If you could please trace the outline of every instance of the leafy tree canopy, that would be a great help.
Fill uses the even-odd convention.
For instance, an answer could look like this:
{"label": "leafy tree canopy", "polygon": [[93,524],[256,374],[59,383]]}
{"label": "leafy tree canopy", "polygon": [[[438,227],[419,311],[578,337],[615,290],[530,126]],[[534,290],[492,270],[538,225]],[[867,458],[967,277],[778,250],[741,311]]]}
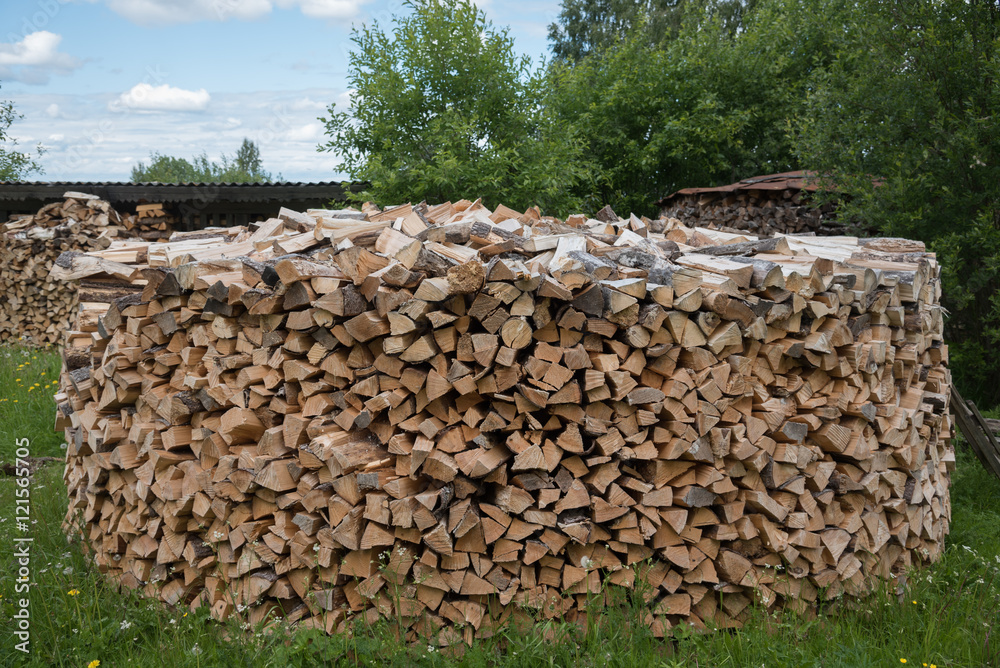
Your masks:
{"label": "leafy tree canopy", "polygon": [[[271,173],[263,169],[259,148],[256,143],[245,137],[242,143],[233,156],[222,155],[219,162],[210,161],[204,152],[190,161],[156,152],[151,152],[149,163],[139,162],[131,169],[131,181],[136,182],[186,183],[196,182],[215,183],[264,183],[272,181]],[[276,180],[282,180],[279,173]]]}
{"label": "leafy tree canopy", "polygon": [[591,190],[580,195],[594,207],[609,202],[616,210],[655,213],[654,201],[677,189],[693,185],[716,185],[760,174],[798,169],[790,128],[804,106],[813,74],[834,57],[837,34],[828,28],[843,18],[845,0],[772,0],[760,3],[743,21],[743,27],[734,33],[720,15],[706,14],[703,6],[689,6],[673,39],[651,48],[642,29],[575,62],[558,60],[551,65],[551,103],[556,116],[575,128],[585,144],[591,179],[582,182]]}
{"label": "leafy tree canopy", "polygon": [[656,46],[677,36],[681,29],[685,14],[718,19],[728,34],[734,34],[741,29],[745,17],[758,0],[564,0],[557,21],[549,25],[549,39],[554,56],[560,60],[577,61],[589,54],[599,52],[620,43],[624,39],[638,35],[647,46]]}
{"label": "leafy tree canopy", "polygon": [[406,4],[411,13],[395,17],[391,32],[374,23],[353,30],[348,80],[354,92],[347,112],[330,106],[324,122],[329,141],[320,148],[340,156],[339,170],[371,184],[371,192],[363,194],[383,203],[428,200],[440,201],[480,197],[494,205],[500,202],[521,208],[537,204],[550,209],[576,205],[566,185],[576,185],[584,176],[578,159],[580,146],[570,126],[553,117],[545,101],[547,82],[545,70],[533,68],[529,58],[517,55],[507,30],[496,29],[472,3],[414,0]]}
{"label": "leafy tree canopy", "polygon": [[24,116],[17,112],[12,102],[8,101],[0,101],[0,181],[13,181],[22,180],[27,176],[33,173],[44,173],[39,160],[44,151],[40,143],[36,148],[34,154],[19,150],[17,139],[10,135],[10,129],[14,122]]}
{"label": "leafy tree canopy", "polygon": [[992,405],[1000,401],[1000,357],[996,353],[1000,338],[1000,67],[1000,6],[981,0],[863,0],[842,27],[842,45],[837,58],[814,78],[814,87],[795,126],[795,145],[801,162],[832,176],[839,189],[848,195],[841,203],[841,212],[867,220],[885,234],[924,240],[937,254],[943,270],[943,303],[951,313],[945,330],[951,346],[952,366],[962,391]]}

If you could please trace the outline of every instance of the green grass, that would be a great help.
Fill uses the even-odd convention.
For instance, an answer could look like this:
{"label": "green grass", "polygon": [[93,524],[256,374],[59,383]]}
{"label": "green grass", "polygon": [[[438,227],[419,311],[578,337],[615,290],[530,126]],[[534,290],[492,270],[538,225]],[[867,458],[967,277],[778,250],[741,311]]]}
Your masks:
{"label": "green grass", "polygon": [[[392,623],[359,628],[353,637],[327,636],[314,632],[242,628],[238,618],[219,625],[203,610],[171,610],[129,592],[119,592],[90,569],[78,546],[68,544],[59,527],[66,509],[61,465],[50,465],[37,472],[30,487],[33,524],[26,535],[14,526],[14,478],[0,478],[0,665],[85,666],[98,659],[102,666],[291,666],[334,665],[404,666],[824,666],[901,666],[929,665],[978,667],[1000,665],[1000,640],[995,633],[1000,614],[1000,485],[963,448],[953,482],[953,527],[943,560],[931,568],[910,574],[902,587],[895,583],[861,602],[830,601],[819,615],[804,618],[790,613],[771,616],[758,609],[742,631],[698,634],[680,627],[669,640],[653,639],[639,620],[643,606],[628,601],[594,616],[589,630],[563,622],[536,622],[509,628],[496,637],[459,650],[429,650],[428,642],[407,646],[397,640]],[[26,656],[16,651],[12,616],[15,610],[13,538],[32,536],[31,653]],[[25,417],[24,429],[52,428],[52,413],[38,408],[39,415]],[[43,434],[32,432],[33,444],[47,443],[41,454],[59,453],[58,438],[42,442]],[[18,425],[3,424],[5,438],[22,435]],[[22,386],[14,396],[25,399],[28,374],[21,373]]]}
{"label": "green grass", "polygon": [[30,438],[31,457],[50,456],[60,457],[64,455],[60,447],[64,440],[61,433],[56,433],[53,429],[55,414],[52,396],[57,390],[61,361],[61,357],[56,349],[36,349],[0,346],[0,464],[13,462],[16,438]]}

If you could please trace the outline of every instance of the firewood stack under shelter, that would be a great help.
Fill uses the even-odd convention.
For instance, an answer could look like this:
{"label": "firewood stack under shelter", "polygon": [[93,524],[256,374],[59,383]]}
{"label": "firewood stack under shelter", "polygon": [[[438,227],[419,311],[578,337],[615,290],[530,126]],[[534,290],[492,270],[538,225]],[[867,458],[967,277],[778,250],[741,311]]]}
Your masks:
{"label": "firewood stack under shelter", "polygon": [[657,202],[662,217],[677,219],[689,227],[705,227],[769,237],[778,234],[838,235],[867,232],[863,225],[838,217],[836,204],[829,202],[819,202],[815,196],[820,184],[814,173],[799,171],[749,178],[726,186],[689,188],[682,189]]}
{"label": "firewood stack under shelter", "polygon": [[821,598],[864,595],[881,579],[939,557],[950,519],[949,482],[953,459],[938,264],[920,243],[896,239],[784,237],[761,239],[693,229],[682,243],[665,222],[601,213],[564,219],[464,202],[364,210],[289,212],[209,245],[193,240],[68,256],[54,278],[117,281],[126,295],[84,308],[67,352],[56,425],[67,433],[68,532],[81,537],[102,573],[171,605],[209,606],[218,619],[239,613],[255,624],[274,617],[331,632],[348,632],[353,620],[397,619],[409,636],[444,645],[489,636],[502,624],[528,614],[582,621],[594,598],[621,586],[645,592],[646,620],[659,635],[682,621],[701,627],[739,627],[753,603],[809,611]]}
{"label": "firewood stack under shelter", "polygon": [[169,239],[174,228],[179,223],[179,218],[166,209],[162,203],[146,203],[137,205],[135,215],[124,216],[124,225],[131,235],[150,241],[165,241]]}
{"label": "firewood stack under shelter", "polygon": [[0,301],[0,342],[24,342],[36,345],[58,344],[72,323],[77,309],[78,293],[61,281],[50,279],[50,272],[56,259],[65,251],[87,251],[108,248],[113,240],[125,234],[120,215],[107,202],[89,194],[67,192],[65,201],[48,204],[33,215],[0,222],[0,282],[5,292]]}

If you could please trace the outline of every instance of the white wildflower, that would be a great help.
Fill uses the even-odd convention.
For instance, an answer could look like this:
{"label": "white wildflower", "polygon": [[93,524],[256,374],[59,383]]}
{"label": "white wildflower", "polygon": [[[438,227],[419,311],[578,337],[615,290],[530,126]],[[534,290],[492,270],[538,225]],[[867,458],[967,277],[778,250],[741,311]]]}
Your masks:
{"label": "white wildflower", "polygon": [[131,628],[132,624],[130,621],[126,620],[122,620],[120,624],[120,630],[126,630],[130,628]]}

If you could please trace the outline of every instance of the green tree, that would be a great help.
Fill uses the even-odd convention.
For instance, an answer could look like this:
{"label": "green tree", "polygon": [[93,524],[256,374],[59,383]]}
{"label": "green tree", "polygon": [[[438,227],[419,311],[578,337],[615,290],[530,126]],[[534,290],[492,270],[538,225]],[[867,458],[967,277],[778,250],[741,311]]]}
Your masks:
{"label": "green tree", "polygon": [[743,27],[734,33],[722,17],[691,6],[674,38],[652,48],[641,28],[616,44],[590,54],[575,62],[556,60],[551,68],[553,90],[550,96],[554,114],[577,129],[586,146],[594,186],[582,197],[594,206],[609,202],[616,210],[653,213],[655,200],[681,187],[723,184],[749,176],[799,169],[790,126],[803,110],[814,74],[834,57],[838,35],[828,28],[843,19],[845,0],[761,0],[742,22]]}
{"label": "green tree", "polygon": [[961,390],[988,404],[1000,403],[1000,357],[997,353],[1000,336],[1000,6],[981,0],[863,0],[851,19],[841,26],[842,50],[834,62],[815,78],[815,91],[809,96],[808,109],[797,124],[797,149],[803,163],[829,174],[848,198],[840,204],[844,212],[867,220],[885,234],[921,239],[938,254],[943,274],[943,302],[950,312],[946,327],[954,373]]}
{"label": "green tree", "polygon": [[224,154],[223,161],[234,174],[246,175],[257,181],[270,181],[271,174],[263,169],[259,148],[256,143],[244,137],[240,147],[230,162]]}
{"label": "green tree", "polygon": [[[136,182],[185,183],[210,181],[211,177],[207,173],[200,173],[191,162],[186,159],[161,154],[157,152],[151,152],[149,163],[140,162],[133,166],[131,172],[131,181]],[[207,162],[207,156],[202,156]]]}
{"label": "green tree", "polygon": [[676,37],[682,26],[685,13],[697,13],[706,18],[713,17],[721,21],[724,29],[731,36],[741,29],[745,17],[758,2],[755,0],[563,0],[557,21],[549,25],[549,39],[554,57],[561,60],[577,61],[590,54],[604,50],[617,44],[627,37],[634,37],[637,31],[647,46],[659,46],[666,40]]}
{"label": "green tree", "polygon": [[596,210],[605,202],[620,212],[653,213],[657,195],[682,183],[704,183],[712,181],[714,175],[727,168],[726,150],[746,121],[744,112],[729,113],[715,93],[701,86],[692,63],[664,49],[650,49],[643,35],[635,32],[619,46],[587,57],[576,63],[554,63],[551,73],[553,89],[552,102],[554,113],[578,129],[587,146],[589,169],[594,177],[579,194],[589,209]]}
{"label": "green tree", "polygon": [[36,148],[34,154],[18,150],[18,140],[10,135],[10,128],[16,120],[24,117],[18,113],[12,102],[8,101],[0,101],[0,181],[17,181],[33,173],[44,173],[39,160],[44,151],[40,143]]}
{"label": "green tree", "polygon": [[547,84],[544,69],[533,69],[529,58],[517,55],[507,30],[497,30],[474,5],[464,2],[413,1],[407,4],[412,13],[395,17],[392,32],[385,32],[376,22],[353,30],[348,80],[353,92],[349,109],[344,113],[331,104],[324,122],[329,141],[319,149],[336,153],[341,161],[337,169],[372,185],[368,195],[383,203],[428,200],[438,201],[483,197],[488,203],[523,208],[534,204],[563,211],[579,205],[570,193],[586,175],[580,160],[580,145],[570,128],[553,117],[546,102]]}
{"label": "green tree", "polygon": [[[258,145],[245,137],[240,147],[232,157],[223,154],[219,162],[211,161],[204,152],[190,160],[169,156],[156,152],[151,152],[149,163],[139,162],[131,169],[131,181],[136,182],[186,183],[196,182],[215,183],[266,183],[272,181],[272,175],[263,168]],[[282,179],[279,173],[277,180]]]}

